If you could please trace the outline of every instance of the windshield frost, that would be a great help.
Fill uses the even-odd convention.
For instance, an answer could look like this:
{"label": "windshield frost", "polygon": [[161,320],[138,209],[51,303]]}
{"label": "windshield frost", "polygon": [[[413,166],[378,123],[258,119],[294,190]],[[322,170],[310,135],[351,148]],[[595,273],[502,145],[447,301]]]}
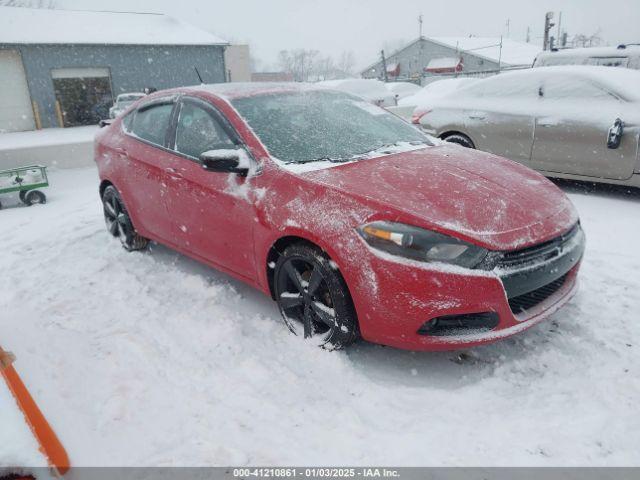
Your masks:
{"label": "windshield frost", "polygon": [[393,115],[356,97],[337,92],[327,91],[307,91],[266,94],[232,100],[233,105],[245,119],[274,157],[286,162],[305,162],[327,159],[337,161],[345,161],[379,148],[401,142],[429,143],[427,137],[415,128]]}

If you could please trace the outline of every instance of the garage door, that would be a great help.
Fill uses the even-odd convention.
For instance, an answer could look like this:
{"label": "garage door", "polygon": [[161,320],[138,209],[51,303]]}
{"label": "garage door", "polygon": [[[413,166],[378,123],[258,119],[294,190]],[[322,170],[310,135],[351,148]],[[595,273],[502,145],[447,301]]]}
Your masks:
{"label": "garage door", "polygon": [[108,112],[113,103],[111,88],[110,73],[109,68],[65,68],[63,69],[53,69],[51,72],[57,101],[60,107],[64,127],[87,125],[95,125],[102,119],[108,118]]}
{"label": "garage door", "polygon": [[34,130],[35,126],[32,108],[24,70],[21,57],[17,51],[9,50],[0,50],[0,132],[7,131],[15,131]]}

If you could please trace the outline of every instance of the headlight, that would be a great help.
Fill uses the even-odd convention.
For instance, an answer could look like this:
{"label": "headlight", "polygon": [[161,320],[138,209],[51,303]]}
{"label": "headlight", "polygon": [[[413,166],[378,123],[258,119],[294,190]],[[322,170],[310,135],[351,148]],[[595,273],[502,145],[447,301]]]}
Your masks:
{"label": "headlight", "polygon": [[382,221],[378,221],[363,226],[358,229],[361,236],[374,248],[396,255],[420,261],[448,263],[468,268],[472,268],[478,265],[486,256],[488,251],[482,248],[449,236],[415,227],[403,224]]}

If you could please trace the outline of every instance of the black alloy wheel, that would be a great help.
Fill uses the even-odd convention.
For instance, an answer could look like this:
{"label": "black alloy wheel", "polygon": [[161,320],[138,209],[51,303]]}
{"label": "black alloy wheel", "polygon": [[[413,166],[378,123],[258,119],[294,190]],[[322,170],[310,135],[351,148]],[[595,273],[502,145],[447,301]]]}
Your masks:
{"label": "black alloy wheel", "polygon": [[335,265],[319,248],[303,243],[288,246],[276,263],[274,283],[276,299],[284,320],[290,331],[305,338],[313,338],[321,347],[339,349],[353,342],[358,336],[357,321],[351,298],[345,283]]}
{"label": "black alloy wheel", "polygon": [[125,249],[131,251],[144,249],[148,243],[148,239],[141,236],[136,232],[131,221],[125,206],[117,190],[112,186],[108,186],[105,190],[102,197],[105,222],[107,229],[111,235],[118,238]]}

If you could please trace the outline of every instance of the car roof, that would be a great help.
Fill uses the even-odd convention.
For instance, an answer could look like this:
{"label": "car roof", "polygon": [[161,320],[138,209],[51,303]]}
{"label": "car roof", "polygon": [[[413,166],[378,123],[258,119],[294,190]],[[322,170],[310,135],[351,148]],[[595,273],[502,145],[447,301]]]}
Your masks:
{"label": "car roof", "polygon": [[550,51],[542,52],[538,55],[538,59],[556,57],[572,57],[579,58],[602,57],[625,57],[631,55],[636,55],[640,54],[640,46],[634,45],[628,45],[623,48],[613,47],[595,47],[585,48],[565,49],[554,51]]}
{"label": "car roof", "polygon": [[503,73],[483,79],[478,82],[489,81],[510,78],[521,76],[532,76],[540,78],[566,76],[578,76],[592,81],[608,87],[615,93],[620,95],[626,99],[636,101],[640,100],[640,94],[639,90],[640,82],[640,71],[631,69],[602,66],[569,65],[567,66],[549,66],[537,67]]}
{"label": "car roof", "polygon": [[238,83],[205,84],[194,86],[186,87],[177,90],[187,92],[196,92],[213,94],[220,97],[230,100],[240,98],[272,93],[298,92],[327,90],[321,86],[308,83],[296,82],[240,82]]}

